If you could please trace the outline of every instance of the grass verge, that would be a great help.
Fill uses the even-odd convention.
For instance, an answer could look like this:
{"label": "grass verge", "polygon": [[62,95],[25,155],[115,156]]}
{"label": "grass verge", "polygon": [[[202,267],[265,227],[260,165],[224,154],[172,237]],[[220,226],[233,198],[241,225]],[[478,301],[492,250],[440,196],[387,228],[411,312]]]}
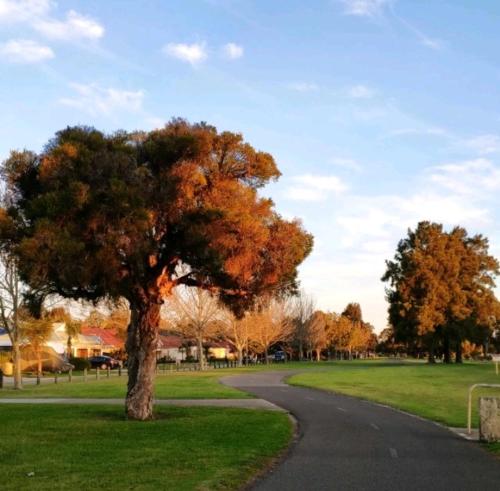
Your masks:
{"label": "grass verge", "polygon": [[[293,376],[287,381],[292,385],[304,386],[333,391],[374,401],[389,405],[453,427],[466,427],[468,386],[477,383],[500,384],[500,376],[496,376],[493,364],[483,363],[466,363],[462,365],[431,365],[419,363],[391,366],[369,362],[361,362],[355,363],[345,362],[328,367],[321,371],[310,371]],[[473,425],[477,427],[477,416],[478,396],[487,394],[500,396],[500,389],[476,390],[473,402]]]}
{"label": "grass verge", "polygon": [[42,490],[69,489],[151,490],[155,489],[196,490],[217,490],[236,489],[269,463],[287,444],[291,437],[292,427],[286,414],[266,411],[206,408],[157,408],[157,420],[149,422],[125,421],[121,408],[105,406],[67,406],[61,405],[39,406],[29,404],[18,406],[0,406],[2,429],[0,452],[1,489],[19,489]]}

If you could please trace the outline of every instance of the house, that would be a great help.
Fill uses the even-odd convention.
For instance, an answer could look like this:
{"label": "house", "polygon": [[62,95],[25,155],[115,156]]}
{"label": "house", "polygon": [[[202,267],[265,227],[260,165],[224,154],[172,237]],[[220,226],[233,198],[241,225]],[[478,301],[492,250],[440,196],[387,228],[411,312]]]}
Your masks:
{"label": "house", "polygon": [[9,336],[7,332],[4,328],[0,328],[0,351],[10,351],[12,347],[12,344]]}
{"label": "house", "polygon": [[[83,327],[81,334],[77,337],[96,338],[99,342],[101,352],[98,354],[111,354],[125,350],[125,340],[116,329],[104,329],[96,327]],[[77,356],[88,357],[88,351],[85,356],[85,348],[81,346],[81,355]]]}
{"label": "house", "polygon": [[215,360],[227,359],[231,360],[235,358],[233,346],[231,343],[224,341],[214,341],[209,343],[208,344],[208,359],[217,359]]}
{"label": "house", "polygon": [[[91,356],[101,355],[103,352],[103,342],[99,337],[91,334],[80,333],[76,336],[73,336],[71,340],[71,356],[87,358]],[[55,352],[62,355],[68,355],[68,336],[66,332],[64,322],[58,322],[53,324],[53,331],[46,345],[54,349]]]}
{"label": "house", "polygon": [[183,339],[179,336],[160,334],[158,337],[158,345],[156,353],[157,359],[166,358],[166,359],[178,362],[183,361],[186,357],[186,349],[183,345]]}

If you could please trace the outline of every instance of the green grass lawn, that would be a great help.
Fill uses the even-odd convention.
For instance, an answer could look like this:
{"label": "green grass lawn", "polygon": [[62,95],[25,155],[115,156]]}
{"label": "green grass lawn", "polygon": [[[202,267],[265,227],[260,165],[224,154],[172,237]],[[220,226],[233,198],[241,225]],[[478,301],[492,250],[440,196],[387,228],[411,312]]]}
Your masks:
{"label": "green grass lawn", "polygon": [[152,490],[160,489],[193,490],[237,489],[256,472],[263,468],[287,445],[292,433],[292,427],[286,414],[268,411],[206,408],[157,408],[157,419],[150,422],[125,421],[122,408],[106,406],[38,406],[28,405],[0,406],[2,426],[0,445],[0,488],[7,490],[25,489],[36,490],[71,489]]}
{"label": "green grass lawn", "polygon": [[[287,381],[291,384],[329,390],[383,403],[453,427],[466,427],[467,395],[468,387],[475,383],[491,383],[500,384],[500,376],[495,375],[494,365],[490,363],[465,363],[461,365],[453,365],[414,363],[395,364],[368,361],[364,362],[342,362],[332,365],[320,371],[311,371],[293,376]],[[477,397],[485,393],[500,396],[500,389],[489,389],[488,392],[477,390],[473,402],[473,423],[477,427]]]}
{"label": "green grass lawn", "polygon": [[[156,379],[156,397],[160,399],[194,399],[217,398],[249,398],[248,394],[221,384],[218,378],[223,374],[229,374],[229,371],[190,372],[182,372],[166,375],[158,375]],[[108,379],[104,378],[98,381],[89,378],[88,383],[80,380],[71,383],[63,382],[57,384],[42,384],[38,386],[26,385],[22,391],[17,391],[11,388],[0,389],[0,398],[23,397],[59,397],[82,398],[125,398],[127,377],[125,373],[122,377],[114,376]]]}

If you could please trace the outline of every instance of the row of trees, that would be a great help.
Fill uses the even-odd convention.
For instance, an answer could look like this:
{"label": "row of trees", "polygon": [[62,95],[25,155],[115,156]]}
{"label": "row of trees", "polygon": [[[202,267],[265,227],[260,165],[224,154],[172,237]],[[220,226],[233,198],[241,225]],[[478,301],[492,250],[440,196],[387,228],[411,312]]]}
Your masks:
{"label": "row of trees", "polygon": [[420,222],[415,230],[408,230],[408,236],[399,242],[394,259],[387,262],[387,269],[382,280],[389,283],[386,293],[389,304],[389,319],[392,331],[384,333],[384,343],[402,344],[409,353],[427,352],[430,362],[434,362],[436,354],[442,355],[445,363],[451,362],[453,351],[457,363],[462,362],[464,341],[483,346],[484,355],[488,353],[490,340],[500,327],[500,304],[494,293],[495,278],[500,272],[498,261],[489,252],[489,241],[481,235],[469,236],[465,228],[457,227],[447,232],[440,223]]}
{"label": "row of trees", "polygon": [[296,296],[287,296],[280,298],[260,298],[256,305],[241,316],[237,316],[222,305],[214,296],[203,290],[196,288],[183,288],[176,291],[166,304],[163,310],[168,331],[196,341],[200,365],[203,370],[203,346],[206,341],[215,339],[229,341],[237,351],[239,364],[242,364],[244,354],[258,354],[268,361],[270,348],[284,349],[289,356],[301,360],[305,358],[320,360],[322,355],[352,358],[355,354],[375,349],[377,339],[370,324],[363,322],[360,304],[350,303],[342,314],[324,312],[315,309],[313,300],[303,292]]}

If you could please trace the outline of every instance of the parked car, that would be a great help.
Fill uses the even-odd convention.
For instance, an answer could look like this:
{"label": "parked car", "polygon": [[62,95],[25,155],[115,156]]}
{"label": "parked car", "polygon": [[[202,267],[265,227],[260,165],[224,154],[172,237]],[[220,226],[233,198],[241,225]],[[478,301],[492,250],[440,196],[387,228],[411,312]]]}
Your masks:
{"label": "parked car", "polygon": [[274,354],[274,361],[277,362],[285,362],[286,360],[286,356],[285,352],[280,350],[281,351],[276,351]]}
{"label": "parked car", "polygon": [[107,369],[108,367],[111,369],[118,368],[121,364],[121,362],[109,356],[103,355],[95,356],[88,359],[92,368],[96,368]]}
{"label": "parked car", "polygon": [[63,357],[56,353],[54,349],[50,347],[44,347],[37,353],[34,348],[29,345],[21,347],[21,370],[24,372],[36,372],[38,368],[39,359],[41,363],[41,368],[43,372],[67,372],[75,367],[72,364],[67,362]]}

